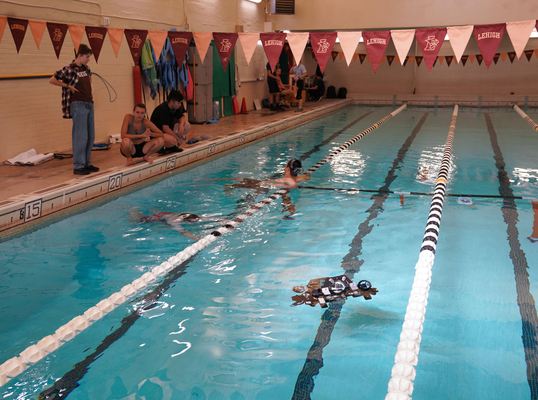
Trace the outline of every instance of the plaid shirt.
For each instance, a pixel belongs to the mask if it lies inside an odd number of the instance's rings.
[[[68,86],[72,86],[75,87],[79,79],[77,73],[79,70],[86,70],[86,71],[91,79],[91,72],[89,67],[83,65],[78,67],[73,60],[72,63],[60,70],[54,73],[54,78],[61,82],[68,84]],[[68,119],[72,118],[70,111],[70,105],[71,91],[63,86],[62,91],[62,109],[63,117]]]

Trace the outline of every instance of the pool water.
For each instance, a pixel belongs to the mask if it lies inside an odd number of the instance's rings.
[[[431,201],[430,195],[389,194],[385,191],[428,193],[434,189],[453,110],[408,108],[319,168],[301,190],[292,190],[289,195],[296,210],[291,220],[289,208],[278,200],[260,210],[166,277],[98,321],[54,352],[0,388],[2,399],[52,398],[52,392],[73,399],[286,399],[385,398]],[[536,331],[538,327],[535,298],[538,293],[538,244],[526,239],[533,231],[534,215],[530,199],[507,198],[507,195],[538,199],[538,162],[535,156],[538,134],[518,115],[509,109],[483,110],[461,108],[457,119],[447,193],[471,196],[472,204],[459,204],[456,197],[446,196],[415,380],[414,399],[528,399],[538,395],[536,380]],[[256,194],[254,189],[229,188],[230,181],[212,180],[233,177],[264,179],[278,177],[289,159],[301,157],[305,170],[394,110],[386,107],[370,108],[357,105],[215,159],[129,195],[0,244],[0,364],[9,359],[196,241],[160,222],[142,223],[139,218],[161,212],[186,212],[229,220],[276,190]],[[293,286],[306,285],[310,279],[347,273],[357,282],[366,278],[380,292],[370,300],[351,298],[324,308],[293,304]],[[182,227],[195,237],[208,234],[221,224],[210,220]],[[355,192],[341,189],[380,190],[384,192]],[[538,121],[536,111],[528,116]]]

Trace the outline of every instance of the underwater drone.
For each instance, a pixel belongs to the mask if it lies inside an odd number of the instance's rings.
[[[378,291],[376,288],[372,288],[370,282],[366,280],[361,280],[356,284],[345,275],[340,276],[319,278],[310,280],[306,287],[302,286],[295,286],[293,289],[298,295],[291,297],[294,301],[293,306],[304,304],[314,307],[319,303],[322,308],[326,308],[328,303],[340,298],[345,300],[348,297],[363,297],[367,300],[370,300],[372,295],[376,295]]]

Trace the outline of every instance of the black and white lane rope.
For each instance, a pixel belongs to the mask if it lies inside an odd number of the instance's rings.
[[[516,105],[513,106],[513,107],[516,112],[531,125],[534,129],[534,130],[538,132],[538,124],[537,124],[524,112]]]
[[[101,301],[81,315],[77,316],[50,335],[24,350],[18,357],[13,357],[0,365],[0,387],[23,372],[30,366],[36,363],[82,332],[92,324],[137,294],[187,260],[207,247],[221,235],[230,231],[260,209],[276,200],[289,190],[284,188],[278,190],[270,196],[251,206],[227,224],[189,246],[131,283],[125,286],[119,291]],[[337,154],[369,133],[406,108],[405,104],[347,142],[306,172],[309,175]]]
[[[449,170],[454,133],[458,110],[458,105],[455,105],[443,157],[434,192],[432,199],[418,262],[415,267],[416,271],[400,337],[395,359],[395,364],[392,369],[392,376],[388,385],[388,393],[385,400],[410,400],[414,387],[413,382],[416,376],[415,368],[417,364],[429,290],[431,281],[432,269],[434,261]]]

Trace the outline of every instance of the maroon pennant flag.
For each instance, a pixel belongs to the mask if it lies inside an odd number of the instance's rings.
[[[431,71],[431,69],[435,63],[438,54],[447,32],[447,28],[433,28],[429,29],[416,29],[415,34],[418,43],[421,49],[424,59],[429,71]]]
[[[530,59],[531,59],[534,52],[533,50],[525,50],[525,52],[524,52],[526,56],[526,57],[530,63]]]
[[[386,30],[387,31],[364,31],[362,34],[366,48],[367,52],[375,72],[376,72],[381,60],[384,53],[389,43],[390,39],[390,31]]]
[[[260,33],[260,38],[269,63],[271,68],[271,71],[275,71],[278,62],[286,39],[286,33]]]
[[[468,59],[468,55],[463,55],[461,58],[461,60],[464,67]]]
[[[408,62],[409,58],[407,55],[404,61],[403,66],[406,66],[407,62]]]
[[[445,58],[448,66],[450,66],[452,61],[453,61],[453,56],[446,56]]]
[[[419,65],[420,67],[421,61],[422,63],[423,58],[422,56],[416,56],[415,59],[418,67]]]
[[[331,54],[333,62],[334,62],[338,55],[338,52],[336,51],[332,51]]]
[[[168,31],[168,37],[170,42],[177,62],[180,67],[181,68],[190,43],[193,37],[192,32],[186,32]]]
[[[487,68],[488,69],[498,48],[504,34],[506,24],[479,25],[474,25],[474,36],[480,49]]]
[[[16,47],[18,54],[21,47],[27,28],[28,24],[28,20],[25,20],[13,18],[7,18],[8,22]]]
[[[98,58],[105,38],[107,33],[107,28],[103,27],[95,27],[85,26],[86,33],[89,41],[89,44],[95,57],[96,63],[98,62]]]
[[[221,60],[225,72],[231,56],[236,42],[238,37],[238,33],[220,33],[214,32],[213,35],[217,51]]]
[[[47,28],[57,57],[59,60],[59,55],[64,42],[68,27],[67,24],[51,23],[47,22]]]
[[[325,68],[328,61],[337,38],[337,32],[318,32],[314,33],[310,33],[310,42],[312,46],[313,53],[315,54],[321,73],[324,73]]]
[[[387,56],[387,60],[390,67],[391,65],[394,60],[394,56]]]
[[[148,32],[147,30],[124,29],[124,33],[129,46],[134,63],[137,65],[139,61],[144,45]]]
[[[493,60],[496,65],[500,56],[500,53],[496,53],[493,59]]]
[[[363,62],[366,57],[366,55],[364,54],[359,54],[360,63],[363,64]]]
[[[481,65],[481,64],[483,60],[483,56],[479,54],[477,54],[476,57],[477,60],[479,65]]]
[[[514,52],[508,52],[508,56],[511,62],[512,64],[513,62],[516,57],[516,53]]]

